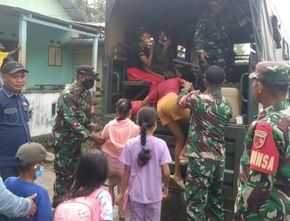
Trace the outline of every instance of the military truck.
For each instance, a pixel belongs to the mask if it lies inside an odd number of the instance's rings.
[[[137,99],[143,99],[148,91],[148,86],[142,82],[128,82],[126,78],[126,68],[128,49],[135,40],[136,29],[141,26],[155,34],[164,23],[171,34],[171,40],[176,52],[175,63],[185,77],[195,83],[199,69],[194,51],[194,34],[198,17],[208,9],[208,0],[107,0],[106,5],[105,54],[103,66],[103,98],[102,109],[105,121],[110,120],[114,115],[115,109],[114,104],[120,97],[126,97],[132,100]],[[246,25],[242,28],[230,33],[229,37],[234,44],[249,44],[246,54],[240,54],[236,52],[233,70],[228,76],[228,81],[224,88],[224,95],[230,99],[235,110],[235,116],[226,127],[226,166],[224,184],[224,205],[226,220],[232,220],[234,202],[237,192],[237,182],[239,171],[239,163],[243,148],[243,142],[247,127],[259,110],[259,105],[255,101],[251,92],[248,76],[254,69],[257,62],[267,60],[289,60],[289,46],[286,38],[284,38],[280,20],[270,0],[228,0],[224,9],[231,14],[233,26],[242,21],[246,21]],[[170,188],[170,198],[164,203],[162,213],[162,220],[184,220],[185,210],[181,192],[174,188]],[[157,135],[166,140],[170,148],[174,148],[174,139],[167,129],[158,125]]]

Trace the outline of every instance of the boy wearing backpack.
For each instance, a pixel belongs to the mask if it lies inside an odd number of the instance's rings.
[[[37,207],[37,211],[35,215],[31,217],[15,218],[11,218],[8,220],[13,221],[52,221],[52,214],[51,205],[47,190],[33,182],[44,173],[44,166],[43,168],[44,161],[50,162],[54,160],[54,156],[52,153],[48,153],[44,147],[38,143],[30,142],[24,144],[20,146],[16,154],[16,161],[18,164],[19,170],[20,172],[19,177],[10,177],[5,180],[5,184],[7,188],[13,193],[18,196],[23,197],[27,197],[35,194],[37,195],[34,201]]]

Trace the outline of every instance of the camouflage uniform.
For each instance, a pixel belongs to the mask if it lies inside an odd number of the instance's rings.
[[[206,12],[200,16],[197,22],[196,27],[194,38],[195,47],[196,55],[199,56],[202,52],[206,52],[210,58],[206,59],[208,64],[204,64],[200,63],[201,69],[200,75],[198,79],[199,81],[199,85],[203,85],[204,74],[205,70],[208,66],[216,65],[222,67],[226,70],[226,73],[230,72],[232,67],[234,63],[234,59],[233,44],[229,38],[230,26],[230,16],[225,13],[219,14],[221,15],[216,15],[211,12]]]
[[[56,175],[56,180],[54,186],[54,206],[63,195],[65,195],[68,187],[71,183],[73,173],[75,169],[78,158],[81,152],[81,142],[90,137],[91,133],[94,129],[93,117],[90,113],[91,109],[91,95],[89,90],[81,89],[78,83],[74,82],[60,96],[58,103],[58,110],[57,115],[53,129],[54,141],[54,147],[56,158],[55,157],[54,167]]]
[[[195,91],[188,94],[187,90],[183,89],[178,98],[179,106],[190,108],[192,111],[192,117],[189,129],[187,151],[189,155],[189,160],[186,179],[185,196],[187,203],[187,208],[188,220],[202,220],[208,218],[212,218],[216,220],[223,220],[223,204],[221,199],[222,195],[225,160],[225,144],[224,140],[225,124],[232,118],[232,112],[230,104],[221,94],[221,90],[217,89],[208,94],[208,92],[201,94]]]
[[[209,13],[207,14],[203,14],[199,19],[197,23],[194,41],[195,41],[195,45],[196,51],[199,55],[202,52],[206,52],[209,56],[208,61],[209,65],[217,65],[222,67],[226,70],[232,63],[233,55],[233,44],[229,39],[228,32],[229,28],[227,26],[228,21],[227,17],[219,16]]]
[[[290,129],[290,108],[286,99],[277,102],[266,108],[259,114],[256,120],[252,122],[248,130],[245,140],[245,149],[240,162],[240,173],[238,193],[235,205],[235,213],[234,220],[238,220],[256,221],[260,220],[277,221],[290,221],[290,145],[289,141]],[[264,78],[268,83],[279,85],[289,85],[290,77],[290,66],[288,66],[288,71],[286,67],[279,68],[275,67],[269,71],[263,72]]]

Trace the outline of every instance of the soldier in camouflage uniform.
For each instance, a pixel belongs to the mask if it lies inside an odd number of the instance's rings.
[[[231,20],[230,19],[229,12],[224,13],[224,5],[227,0],[210,0],[210,10],[201,15],[197,22],[195,34],[194,39],[196,55],[198,56],[201,68],[199,79],[199,86],[203,87],[203,82],[205,70],[209,65],[216,65],[224,68],[227,74],[230,70],[234,63],[234,59],[233,44],[230,39],[229,36]]]
[[[185,190],[185,199],[187,203],[187,214],[188,220],[224,220],[222,197],[225,160],[225,143],[224,139],[225,125],[232,117],[232,110],[229,101],[224,98],[221,94],[221,85],[225,79],[225,71],[220,67],[216,66],[212,66],[207,69],[205,82],[206,90],[203,94],[198,91],[194,91],[190,92],[192,85],[186,83],[178,98],[179,105],[184,108],[190,108],[192,112],[192,118],[190,124],[188,135],[188,141],[187,150],[189,157],[186,179]]]
[[[77,68],[77,74],[76,81],[74,82],[66,89],[61,94],[58,101],[58,109],[54,127],[53,126],[54,149],[56,158],[55,159],[54,166],[56,177],[54,188],[54,193],[53,206],[55,207],[66,193],[71,183],[73,173],[81,151],[81,142],[82,142],[89,138],[95,141],[100,142],[100,135],[94,132],[95,126],[92,113],[92,101],[89,89],[93,88],[94,82],[97,78],[97,74],[94,72],[92,67],[88,65],[82,65]]]
[[[239,182],[238,194],[236,199],[234,220],[260,221],[264,220],[273,221],[290,221],[290,145],[289,141],[290,129],[290,108],[286,99],[288,93],[290,82],[290,66],[282,63],[268,62],[260,62],[256,67],[256,71],[249,76],[253,79],[252,87],[253,93],[258,102],[262,104],[263,109],[249,127],[245,140],[245,149],[241,159],[240,175]]]

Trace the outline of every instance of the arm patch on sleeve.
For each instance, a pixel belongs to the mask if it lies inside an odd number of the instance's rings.
[[[264,122],[262,123],[258,123],[256,127],[254,136],[253,141],[251,154],[250,161],[250,169],[253,170],[263,173],[268,174],[272,174],[277,171],[277,170],[279,163],[279,153],[275,144],[273,134],[273,130],[269,122]]]

